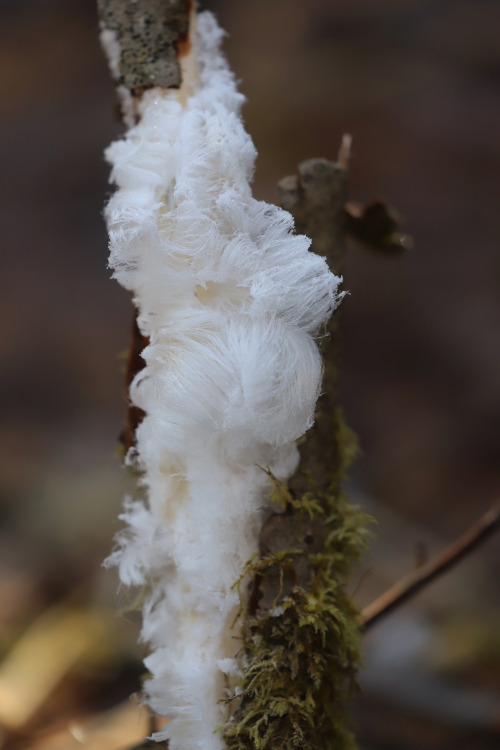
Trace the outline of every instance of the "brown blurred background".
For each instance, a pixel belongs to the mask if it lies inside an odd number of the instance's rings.
[[[346,418],[359,435],[363,452],[350,481],[351,495],[378,518],[377,537],[364,568],[375,568],[356,593],[364,605],[412,567],[416,545],[433,555],[477,518],[500,495],[500,219],[500,3],[496,0],[213,0],[202,5],[213,10],[229,34],[224,48],[248,101],[243,114],[258,150],[255,195],[275,201],[275,182],[311,155],[335,158],[342,133],[352,133],[351,199],[386,198],[405,218],[416,247],[402,257],[383,257],[352,247],[344,284],[351,294],[343,304],[344,358],[342,395]],[[65,670],[64,702],[55,689],[14,734],[6,728],[4,747],[38,747],[39,737],[73,718],[108,708],[138,687],[140,649],[134,648],[137,626],[132,617],[114,618],[116,576],[99,568],[120,525],[116,519],[126,483],[116,451],[124,410],[120,357],[128,342],[131,303],[109,275],[102,207],[110,191],[102,149],[122,131],[113,114],[114,92],[99,45],[94,0],[0,0],[1,217],[3,252],[0,311],[0,656],[10,654],[13,645],[56,602],[97,612],[107,623],[107,657],[97,667]],[[499,540],[493,538],[467,561],[366,636],[365,695],[354,709],[364,750],[498,748],[500,734]],[[69,735],[60,750],[72,747]]]

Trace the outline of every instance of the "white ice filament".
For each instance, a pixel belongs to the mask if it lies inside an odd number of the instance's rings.
[[[143,353],[146,365],[131,385],[131,400],[147,414],[136,432],[138,461],[147,495],[147,504],[129,502],[124,512],[129,531],[110,561],[117,564],[124,584],[148,585],[141,636],[152,648],[145,664],[152,675],[145,688],[151,707],[171,720],[156,739],[169,738],[171,750],[216,750],[223,746],[221,735],[214,731],[226,718],[227,707],[219,702],[238,678],[238,628],[231,628],[239,602],[233,585],[258,547],[258,533],[268,507],[265,467],[284,480],[295,470],[298,453],[294,442],[311,426],[321,380],[321,359],[314,339],[339,301],[338,279],[330,273],[324,260],[309,251],[309,239],[293,234],[293,218],[281,209],[253,199],[250,186],[256,152],[238,114],[243,100],[219,48],[222,34],[211,14],[202,12],[198,18],[189,67],[197,72],[178,91],[153,89],[142,95],[139,123],[106,151],[117,189],[106,209],[110,240],[110,264],[118,281],[134,294],[140,330],[151,341]]]

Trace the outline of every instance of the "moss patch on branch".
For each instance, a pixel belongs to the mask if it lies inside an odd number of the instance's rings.
[[[297,497],[273,476],[271,497],[281,509],[262,529],[260,559],[249,561],[243,580],[253,579],[252,590],[243,611],[245,670],[235,701],[235,716],[223,729],[228,750],[330,750],[352,750],[356,747],[346,714],[346,705],[356,691],[356,674],[360,664],[358,611],[345,590],[346,581],[366,545],[368,517],[357,508],[349,504],[341,488],[341,480],[357,449],[353,433],[344,425],[341,414],[337,411],[335,430],[340,450],[338,467],[326,491],[317,491],[311,478],[308,491]]]

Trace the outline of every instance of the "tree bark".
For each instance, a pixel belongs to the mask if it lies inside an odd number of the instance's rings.
[[[178,57],[186,52],[189,27],[189,17],[193,5],[192,0],[139,0],[98,0],[98,8],[102,29],[113,32],[120,47],[118,71],[114,71],[115,79],[119,85],[123,86],[136,96],[151,87],[178,88],[181,83],[181,73]]]
[[[343,275],[345,263],[345,231],[346,217],[344,208],[348,196],[347,165],[350,137],[345,135],[337,163],[320,158],[312,159],[299,163],[297,175],[282,179],[278,185],[279,200],[282,206],[294,215],[296,231],[311,238],[313,251],[326,258],[330,269],[337,275]],[[301,460],[299,470],[288,483],[293,493],[303,493],[310,479],[319,491],[327,490],[331,476],[337,473],[339,466],[339,448],[335,425],[335,414],[337,409],[340,356],[340,337],[339,310],[332,316],[326,336],[320,342],[324,365],[322,393],[318,401],[314,425],[300,443]]]

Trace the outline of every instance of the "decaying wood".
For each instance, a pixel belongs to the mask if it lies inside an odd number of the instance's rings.
[[[178,88],[181,84],[181,73],[178,57],[186,51],[189,27],[189,18],[193,0],[106,0],[98,0],[98,8],[102,28],[114,33],[116,41],[120,46],[120,55],[118,84],[124,87],[136,96],[151,87]]]
[[[351,136],[344,136],[337,163],[320,158],[307,160],[299,164],[297,174],[282,179],[278,184],[279,203],[294,216],[296,233],[308,235],[312,240],[312,251],[327,258],[330,269],[339,276],[344,269],[345,251],[344,239],[345,217],[344,207],[347,197],[347,169]],[[318,492],[329,488],[332,474],[339,468],[340,452],[335,415],[337,404],[338,374],[340,354],[338,310],[332,317],[321,344],[325,368],[322,386],[323,394],[318,401],[314,425],[299,443],[300,455],[300,466],[287,484],[290,492],[297,497],[311,489],[311,479]],[[273,555],[283,550],[300,548],[307,553],[319,552],[323,548],[324,534],[323,521],[306,522],[301,513],[290,506],[283,512],[272,513],[262,527],[259,538],[260,553],[262,557]],[[275,566],[263,577],[257,575],[252,582],[248,607],[250,616],[269,609],[281,598],[288,596],[296,586],[308,590],[313,573],[306,555],[299,555],[285,572]]]
[[[282,206],[293,214],[297,233],[308,235],[312,240],[312,250],[321,256],[325,256],[331,271],[338,275],[343,275],[345,263],[345,231],[346,221],[345,206],[348,194],[347,169],[351,136],[344,136],[336,164],[325,159],[310,159],[299,164],[297,175],[285,178],[278,183],[279,200]],[[339,460],[339,446],[334,434],[334,417],[337,406],[340,347],[339,314],[338,310],[332,317],[327,335],[320,341],[325,368],[322,386],[322,394],[318,402],[314,425],[300,445],[301,461],[300,470],[288,483],[291,490],[298,493],[305,491],[304,470],[308,473],[318,490],[324,490],[329,484],[329,477],[337,471]]]

